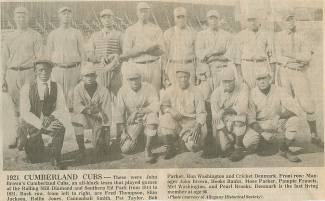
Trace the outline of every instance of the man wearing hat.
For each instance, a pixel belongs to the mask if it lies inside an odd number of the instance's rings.
[[[97,79],[99,84],[109,89],[116,96],[118,91],[121,86],[122,82],[122,77],[120,69],[119,56],[122,52],[122,33],[114,28],[114,18],[115,16],[111,9],[105,9],[100,12],[100,20],[103,26],[103,29],[99,31],[92,34],[88,46],[87,51],[87,55],[88,61],[93,63],[98,75]]]
[[[213,119],[214,137],[218,151],[223,155],[228,155],[229,159],[234,162],[243,159],[245,155],[244,151],[254,151],[257,147],[259,138],[258,134],[246,127],[246,120],[248,105],[249,90],[247,85],[244,83],[240,84],[235,79],[235,74],[233,68],[227,68],[222,72],[221,85],[211,94],[211,108]]]
[[[201,68],[206,65],[209,67],[211,74],[213,85],[213,89],[220,85],[221,74],[224,68],[228,67],[228,62],[229,60],[227,54],[229,54],[230,45],[231,41],[231,34],[219,28],[220,17],[220,13],[216,10],[209,10],[207,16],[208,28],[198,33],[196,40],[195,47],[196,55],[198,59],[198,64],[197,69]]]
[[[127,83],[119,90],[117,100],[117,115],[116,119],[117,127],[117,137],[120,142],[120,146],[122,153],[131,153],[136,151],[140,142],[140,136],[143,132],[146,136],[145,153],[145,161],[151,163],[155,161],[151,151],[154,138],[157,134],[158,123],[159,101],[156,89],[151,85],[141,81],[141,73],[136,69],[131,69],[126,75]]]
[[[27,9],[23,7],[17,7],[14,11],[14,19],[16,26],[16,30],[9,34],[7,36],[2,45],[2,88],[3,92],[8,92],[14,104],[16,125],[18,128],[19,120],[19,93],[22,86],[35,78],[35,74],[33,70],[33,63],[35,59],[39,55],[43,48],[43,40],[41,35],[37,32],[33,30],[28,27],[28,19],[29,17]],[[13,137],[14,141],[9,143],[9,148],[15,148],[17,145],[16,137]]]
[[[164,34],[166,54],[166,59],[167,59],[165,68],[165,72],[167,75],[169,83],[176,85],[176,69],[181,67],[185,67],[189,70],[190,74],[191,84],[195,85],[195,51],[194,47],[196,34],[191,28],[187,26],[187,14],[186,9],[182,7],[179,7],[174,10],[174,14],[175,26],[170,28],[166,30]]]
[[[312,58],[312,52],[311,45],[308,38],[302,33],[296,29],[296,23],[295,16],[293,12],[289,12],[284,18],[286,28],[282,31],[277,34],[275,39],[277,58],[278,63],[280,63],[280,84],[286,89],[288,93],[296,98],[301,108],[307,115],[307,121],[310,129],[311,137],[311,142],[320,148],[324,148],[324,144],[321,140],[317,133],[316,118],[314,103],[311,92],[310,85],[306,69],[310,68],[309,67],[309,63]]]
[[[72,118],[72,123],[74,127],[77,142],[79,149],[79,160],[85,159],[84,131],[84,129],[92,129],[92,134],[93,138],[92,141],[94,149],[94,159],[99,160],[103,159],[108,152],[108,150],[110,143],[110,129],[112,117],[111,100],[109,92],[107,88],[96,82],[97,74],[92,62],[84,62],[81,69],[82,81],[74,88],[73,105],[74,110],[74,114]]]
[[[60,169],[64,168],[61,162],[61,152],[63,144],[66,127],[65,119],[63,118],[65,114],[68,115],[68,111],[66,105],[62,89],[60,85],[50,79],[53,66],[53,63],[47,59],[39,59],[34,63],[34,67],[37,78],[29,83],[26,83],[22,88],[20,94],[20,111],[22,120],[19,131],[19,148],[20,150],[24,149],[28,159],[33,163],[42,161],[44,154],[44,143],[41,135],[46,135],[50,136],[52,140],[49,146],[49,152],[51,161],[53,165]]]
[[[57,82],[63,87],[64,94],[68,105],[70,111],[71,109],[71,98],[69,94],[73,89],[76,85],[80,78],[80,64],[84,57],[85,56],[84,51],[83,37],[80,31],[71,27],[72,21],[72,12],[71,8],[67,7],[63,7],[58,10],[58,14],[60,22],[59,28],[52,31],[48,36],[47,42],[48,54],[55,65],[53,69],[52,78]]]
[[[233,61],[236,66],[238,76],[240,80],[246,82],[250,88],[255,87],[256,78],[255,73],[258,68],[262,68],[269,69],[272,77],[272,82],[274,82],[275,74],[275,63],[274,46],[269,33],[266,31],[261,29],[261,24],[256,14],[257,13],[248,13],[247,17],[246,15],[247,28],[239,32],[236,36],[234,40],[234,46]]]
[[[194,152],[201,150],[207,133],[205,124],[206,120],[206,113],[204,101],[202,95],[195,87],[190,85],[190,70],[184,66],[179,68],[175,71],[177,78],[177,84],[167,88],[165,93],[161,101],[161,110],[162,114],[160,117],[160,133],[167,148],[166,152],[165,159],[173,158],[176,154],[175,142],[178,137],[185,145],[187,150]]]
[[[299,109],[297,104],[284,89],[271,84],[271,77],[268,71],[262,70],[256,72],[257,86],[250,91],[249,104],[248,121],[249,125],[254,131],[260,135],[260,145],[258,150],[262,155],[276,133],[283,132],[285,135],[284,141],[280,145],[280,154],[291,162],[300,162],[300,159],[289,150],[290,145],[294,142],[295,136],[297,132],[297,127],[299,123],[299,119],[297,116]]]
[[[140,2],[137,6],[137,10],[138,22],[131,26],[126,29],[125,35],[123,43],[123,57],[127,58],[129,62],[124,62],[122,66],[122,73],[124,81],[127,82],[127,80],[125,77],[128,71],[132,68],[137,68],[141,76],[143,81],[149,83],[155,87],[158,93],[161,87],[161,64],[160,57],[163,53],[163,36],[162,31],[158,25],[153,24],[149,21],[150,13],[150,6],[144,2]]]

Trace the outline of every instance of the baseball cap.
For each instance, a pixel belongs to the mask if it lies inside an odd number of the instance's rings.
[[[246,19],[258,19],[258,15],[257,15],[256,11],[254,11],[256,12],[252,11],[248,13],[247,12]]]
[[[94,68],[93,63],[89,62],[83,62],[81,66],[81,72],[80,70],[81,75],[84,75],[82,76],[89,74],[96,73],[96,69]]]
[[[28,10],[24,7],[17,7],[16,9],[15,7],[14,13],[23,13],[28,14]]]
[[[65,11],[68,11],[72,12],[72,9],[69,7],[64,6],[66,7],[61,7],[58,11],[58,13],[61,13]]]
[[[150,7],[148,3],[144,2],[140,2],[139,4],[138,2],[137,9],[137,10],[144,9],[150,9]]]
[[[114,14],[112,10],[110,9],[105,9],[100,12],[100,17],[102,17],[106,15],[108,15],[113,16]]]
[[[220,18],[220,15],[218,11],[216,10],[209,10],[207,13],[207,17],[216,16],[214,17]]]
[[[266,68],[256,68],[256,72],[255,73],[256,79],[264,78],[270,75],[268,69]]]
[[[174,9],[174,15],[175,17],[180,16],[186,16],[186,12],[187,13],[185,8],[183,7],[178,7]]]
[[[140,78],[141,76],[141,75],[137,69],[133,68],[131,69],[133,70],[129,70],[126,74],[127,79]]]
[[[49,64],[51,68],[54,67],[54,63],[45,55],[39,55],[35,60],[33,64],[34,64],[34,67],[38,64],[44,63]]]
[[[185,73],[190,74],[190,72],[188,68],[184,67],[179,67],[176,69],[176,73],[180,73],[181,72]]]
[[[285,20],[286,20],[290,17],[295,17],[295,15],[294,11],[289,11],[285,13],[283,17],[284,19]]]
[[[229,67],[226,67],[225,69],[224,67],[221,78],[223,81],[230,80],[235,80],[235,74],[233,69]]]

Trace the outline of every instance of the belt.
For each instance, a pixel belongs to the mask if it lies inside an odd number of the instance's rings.
[[[34,67],[12,67],[7,69],[17,71],[23,71],[32,69]]]
[[[135,60],[135,63],[140,64],[147,64],[151,63],[156,62],[159,58],[156,59],[144,61],[143,61],[136,62]]]
[[[169,63],[182,64],[186,64],[195,62],[194,61],[194,59],[191,59],[187,60],[169,60]]]
[[[57,66],[61,68],[74,68],[78,66],[79,64],[80,66],[80,62],[76,63],[68,64],[55,63],[55,66]]]
[[[258,62],[256,63],[268,61],[265,59],[254,60],[252,59],[242,59],[243,61],[254,62]]]
[[[295,71],[302,71],[302,68],[300,67],[285,67],[283,68],[289,69]]]

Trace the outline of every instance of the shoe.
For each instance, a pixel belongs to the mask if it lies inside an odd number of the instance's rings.
[[[164,156],[164,160],[168,160],[174,158],[176,155],[176,153],[175,149],[171,148],[167,148],[166,153]]]
[[[235,162],[242,160],[245,156],[245,154],[243,148],[235,148],[235,150],[231,153],[229,157],[228,157],[230,161]]]
[[[154,163],[155,159],[155,158],[152,153],[151,151],[147,150],[143,151],[145,152],[145,162],[148,163]]]
[[[280,155],[285,158],[289,160],[291,162],[296,162],[294,163],[301,162],[301,159],[298,157],[292,154],[292,152],[288,151],[280,151]]]
[[[76,157],[76,161],[81,162],[85,160],[86,158],[86,154],[85,150],[79,150],[77,156]]]
[[[206,151],[204,150],[200,156],[201,158],[208,159],[215,158],[216,157],[216,153],[215,153],[211,151]]]
[[[311,143],[322,149],[324,149],[324,144],[318,136],[313,137],[311,139]]]
[[[60,160],[59,160],[54,157],[51,159],[51,164],[56,168],[54,169],[61,170],[65,170],[68,168],[63,164],[62,164]]]

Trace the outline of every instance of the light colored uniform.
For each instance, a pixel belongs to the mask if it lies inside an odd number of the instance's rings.
[[[171,84],[176,84],[176,69],[185,66],[190,72],[190,78],[193,85],[195,84],[195,48],[194,50],[196,33],[192,31],[187,27],[185,29],[181,29],[175,26],[165,31],[164,36],[166,52],[167,62],[165,69],[168,77]]]
[[[137,145],[138,137],[143,131],[146,136],[155,136],[158,130],[149,129],[146,125],[158,125],[159,121],[158,122],[159,102],[158,95],[154,87],[147,83],[142,83],[141,89],[136,92],[131,89],[129,85],[125,85],[119,90],[117,98],[117,104],[116,123],[121,123],[125,124],[127,129],[122,133],[121,140],[121,151],[124,153],[129,153],[134,151]],[[148,108],[152,111],[147,114],[142,118],[142,122],[139,122],[132,125],[127,125],[126,124],[129,116],[133,113],[142,108]]]
[[[204,140],[207,134],[205,123],[207,114],[205,108],[205,104],[203,98],[201,94],[195,87],[191,86],[187,89],[183,90],[175,86],[170,86],[172,87],[167,88],[165,93],[161,101],[161,105],[169,107],[179,112],[183,117],[182,119],[178,121],[174,119],[169,113],[162,114],[160,117],[160,135],[177,135],[184,141],[187,148],[190,151],[197,152],[204,144]],[[190,135],[190,130],[194,127],[196,123],[200,123],[202,126],[200,135],[199,139],[196,144],[193,139]]]
[[[129,27],[126,31],[124,36],[123,47],[123,52],[127,52],[129,50],[133,48],[138,48],[143,46],[145,47],[154,44],[158,44],[160,49],[163,50],[163,34],[161,29],[156,25],[150,23],[143,25],[139,22]],[[122,66],[122,72],[124,83],[126,80],[125,76],[131,68],[137,68],[142,77],[142,81],[149,83],[155,87],[158,93],[161,86],[161,63],[160,56],[156,56],[147,54],[143,54],[134,58],[130,58],[128,62],[124,62]]]
[[[222,74],[222,70],[228,66],[228,62],[215,60],[209,63],[199,62],[201,61],[209,54],[216,53],[221,51],[223,52],[222,56],[228,57],[230,47],[231,39],[231,34],[223,30],[214,31],[210,29],[206,29],[198,33],[197,37],[196,38],[195,49],[196,55],[198,59],[198,64],[197,68],[200,68],[200,65],[208,65],[210,70],[213,85],[213,89],[215,89],[220,84],[221,80],[220,78]]]
[[[232,135],[233,134],[236,136],[240,136],[244,135],[243,142],[244,146],[249,149],[255,149],[258,142],[258,134],[254,131],[248,128],[246,124],[246,120],[248,105],[249,91],[248,86],[244,83],[240,85],[236,83],[235,89],[232,93],[224,92],[224,88],[222,84],[212,93],[211,98],[211,107],[213,120],[214,134],[215,139],[220,146],[221,150],[225,151],[230,148],[235,139]],[[226,109],[230,109],[235,110],[236,114],[224,114]],[[230,134],[226,136],[226,134],[221,129],[226,128]]]
[[[275,63],[274,46],[269,33],[263,30],[259,29],[256,33],[250,30],[246,29],[238,33],[234,41],[234,64],[241,64],[242,74],[243,72],[243,78],[247,83],[250,88],[254,88],[256,81],[256,68],[264,68],[271,72],[270,70],[269,63]],[[253,61],[252,58],[254,56],[260,56],[266,59],[262,61]]]
[[[10,34],[7,39],[3,42],[2,47],[2,65],[7,67],[6,79],[8,87],[8,92],[11,97],[15,107],[16,116],[19,112],[19,95],[21,87],[25,84],[35,79],[35,75],[33,67],[33,63],[36,58],[40,55],[43,49],[43,40],[41,35],[37,32],[29,28],[21,33],[17,30]]]
[[[282,85],[287,91],[291,95],[296,98],[299,104],[303,111],[307,113],[307,120],[312,121],[316,119],[315,114],[314,101],[313,103],[312,97],[311,90],[306,70],[308,69],[312,54],[311,46],[306,37],[301,33],[297,32],[291,33],[286,30],[281,32],[276,35],[276,47],[277,61],[281,64],[280,73],[280,80]],[[294,54],[296,59],[306,61],[301,63],[297,62],[290,62],[290,58],[286,56],[286,54]]]
[[[292,112],[297,115],[298,113],[298,107],[295,101],[287,94],[283,88],[278,87],[274,85],[271,85],[271,89],[267,95],[263,94],[257,86],[251,90],[250,95],[249,102],[248,123],[251,124],[257,121],[262,129],[272,129],[276,130],[280,132],[284,130],[286,138],[290,140],[294,139],[296,133],[299,120],[297,116],[290,117],[289,119],[281,119],[279,122],[279,116],[284,110],[288,110]],[[274,134],[274,133],[263,132],[262,135],[265,140],[270,140]]]
[[[122,84],[121,72],[119,67],[111,71],[111,69],[105,69],[106,65],[102,63],[102,58],[106,57],[112,54],[120,55],[122,52],[122,32],[115,30],[113,30],[107,33],[103,30],[101,30],[92,34],[91,39],[90,37],[87,50],[87,54],[88,60],[94,63],[94,67],[96,68],[96,74],[98,75],[97,82],[101,85],[106,87],[112,91],[116,96],[118,91]]]
[[[76,135],[84,135],[83,129],[92,129],[93,135],[93,141],[94,147],[100,139],[100,130],[103,126],[107,126],[107,127],[111,126],[112,114],[110,93],[109,93],[108,89],[98,84],[96,90],[91,98],[84,86],[84,82],[80,82],[74,89],[74,93],[73,102],[74,113],[72,119],[72,123],[74,123],[82,126],[82,130],[80,132],[76,132]],[[99,112],[93,114],[100,118],[95,118],[90,115],[82,113],[87,107],[95,108],[93,109]]]
[[[63,28],[59,28],[54,30],[49,34],[47,42],[48,53],[52,61],[55,65],[52,71],[52,79],[60,84],[63,88],[64,94],[69,108],[71,107],[72,101],[70,97],[74,87],[76,86],[80,78],[80,63],[83,59],[84,56],[83,37],[80,31],[76,29],[72,28],[65,29]]]

